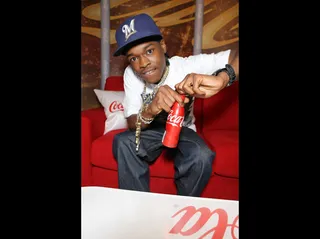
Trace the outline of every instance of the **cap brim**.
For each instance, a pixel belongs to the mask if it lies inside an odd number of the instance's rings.
[[[124,53],[132,47],[136,45],[140,44],[144,42],[151,41],[161,40],[163,38],[162,35],[156,34],[152,34],[145,36],[145,37],[134,40],[119,48],[114,52],[113,56],[117,56],[124,55],[126,54]]]
[[[118,56],[123,55],[123,53],[124,47],[120,47],[122,48],[118,48],[114,53],[113,56]]]

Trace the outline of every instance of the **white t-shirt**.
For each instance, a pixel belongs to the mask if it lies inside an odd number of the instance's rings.
[[[170,64],[169,71],[168,75],[163,85],[168,85],[175,90],[175,85],[183,80],[187,74],[193,73],[210,75],[220,68],[224,68],[227,63],[229,58],[230,50],[226,50],[218,53],[205,54],[193,55],[186,57],[175,56],[169,59]],[[124,110],[124,115],[126,118],[133,114],[137,114],[140,109],[142,105],[142,99],[141,94],[142,94],[145,82],[141,79],[136,76],[133,71],[130,65],[126,67],[124,74],[124,85],[125,95],[123,104]],[[183,125],[192,129],[196,131],[195,123],[195,118],[193,114],[193,105],[192,103],[189,116],[185,118]],[[152,92],[156,84],[149,84],[148,82],[146,89],[147,94]]]

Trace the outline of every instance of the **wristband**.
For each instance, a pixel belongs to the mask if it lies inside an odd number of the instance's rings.
[[[223,71],[227,73],[229,77],[229,80],[227,84],[227,87],[231,85],[235,81],[236,77],[236,76],[235,72],[233,68],[230,64],[226,64],[225,67],[225,68],[220,69],[213,73],[213,75],[217,76],[219,73]]]

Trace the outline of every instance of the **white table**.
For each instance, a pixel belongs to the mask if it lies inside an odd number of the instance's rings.
[[[231,239],[238,238],[238,229],[239,225],[238,216],[238,201],[191,197],[139,192],[101,187],[82,187],[82,239],[185,239],[218,239],[222,238],[227,239]]]

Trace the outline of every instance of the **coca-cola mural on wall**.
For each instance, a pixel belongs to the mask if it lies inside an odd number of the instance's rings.
[[[153,17],[160,29],[166,42],[169,56],[177,55],[186,56],[193,54],[194,28],[195,6],[195,0],[110,0],[110,75],[122,75],[127,63],[124,57],[113,57],[112,53],[116,50],[115,31],[121,21],[130,16],[142,13],[146,13]],[[101,55],[100,34],[100,0],[82,0],[82,10],[81,14],[82,20],[81,26],[82,48],[82,55],[81,64],[82,70],[81,82],[82,92],[82,110],[87,109],[100,107],[100,104],[95,95],[93,89],[100,88],[100,59]],[[202,37],[202,52],[206,53],[219,51],[231,48],[238,48],[238,25],[239,7],[238,0],[204,0],[203,32]]]

